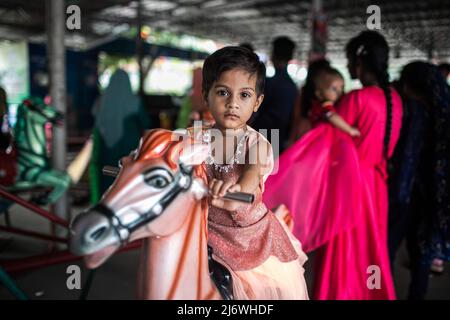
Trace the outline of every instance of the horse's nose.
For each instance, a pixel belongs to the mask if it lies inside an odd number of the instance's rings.
[[[108,228],[104,226],[100,226],[98,227],[97,227],[92,230],[90,230],[88,236],[87,234],[87,239],[92,242],[94,242],[101,238],[107,229]]]
[[[87,211],[76,217],[71,227],[72,236],[71,237],[71,245],[70,245],[72,253],[79,255],[83,255],[90,254],[99,250],[113,242],[114,234],[112,227],[108,218],[96,210],[90,209],[92,210]]]
[[[109,220],[104,216],[95,211],[92,211],[89,217],[89,223],[84,224],[83,241],[86,245],[92,245],[101,242],[110,232],[111,226]]]

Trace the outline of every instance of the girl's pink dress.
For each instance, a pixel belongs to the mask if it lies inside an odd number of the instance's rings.
[[[271,209],[283,203],[290,210],[294,220],[294,234],[301,242],[305,253],[319,248],[317,256],[314,298],[319,299],[395,299],[395,294],[388,256],[387,241],[387,184],[386,159],[383,149],[387,112],[385,95],[379,87],[372,86],[353,91],[344,96],[336,107],[338,114],[351,125],[360,129],[361,137],[354,139],[325,121],[315,123],[314,128],[280,156],[273,175],[268,178],[264,195],[264,202]],[[391,155],[398,139],[401,125],[402,109],[401,99],[396,92],[392,89],[392,128],[388,154]]]
[[[265,180],[272,170],[273,166],[273,156],[271,146],[268,151],[268,164],[262,167],[260,185],[256,192],[254,204],[243,204],[236,211],[232,212],[209,205],[208,220],[208,244],[212,247],[214,259],[220,262],[228,268],[233,278],[233,290],[234,298],[238,300],[256,299],[261,300],[308,300],[308,295],[303,266],[307,259],[299,242],[281,219],[266,207],[262,201]],[[218,170],[212,165],[205,164],[208,181],[214,178],[237,183],[246,165],[235,163],[226,172]],[[256,146],[263,141],[269,146],[269,142],[251,127],[247,127],[248,131],[243,158],[247,157],[249,149]],[[200,136],[195,136],[197,140],[204,141],[203,132],[200,132]]]

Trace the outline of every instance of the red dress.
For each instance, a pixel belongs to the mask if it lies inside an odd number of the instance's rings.
[[[378,87],[372,86],[353,91],[344,96],[335,108],[340,116],[352,126],[357,127],[361,133],[360,137],[353,139],[345,133],[324,121],[317,122],[314,128],[281,155],[278,161],[278,171],[267,179],[264,201],[269,208],[285,204],[292,213],[294,221],[294,233],[300,240],[306,253],[318,248],[314,299],[396,299],[390,267],[387,244],[387,187],[386,158],[383,150],[387,111],[384,92]],[[401,126],[402,108],[401,100],[398,94],[392,89],[392,128],[388,154],[391,155],[397,142]]]
[[[328,118],[337,111],[335,109],[333,105],[334,104],[328,103],[324,105],[323,105],[319,102],[316,99],[312,104],[310,116],[310,120],[313,125],[315,125],[320,122],[326,118]]]

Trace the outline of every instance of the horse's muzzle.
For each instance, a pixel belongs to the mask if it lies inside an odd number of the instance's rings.
[[[94,207],[76,217],[72,223],[71,226],[70,251],[76,255],[87,255],[92,254],[109,246],[114,245],[120,245],[120,240],[111,223],[111,220],[102,212],[100,212],[99,207]],[[109,210],[105,206],[101,210]]]

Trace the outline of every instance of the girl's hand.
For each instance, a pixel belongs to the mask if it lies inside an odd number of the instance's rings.
[[[349,136],[355,137],[359,137],[361,135],[360,131],[356,128],[352,127],[350,130],[349,134],[351,135]]]
[[[242,204],[241,202],[224,199],[220,199],[228,192],[237,192],[241,191],[241,186],[238,184],[234,184],[229,181],[225,181],[216,179],[212,179],[209,185],[209,189],[210,193],[213,198],[211,202],[212,205],[218,208],[224,209],[230,211],[234,211],[238,209]]]

